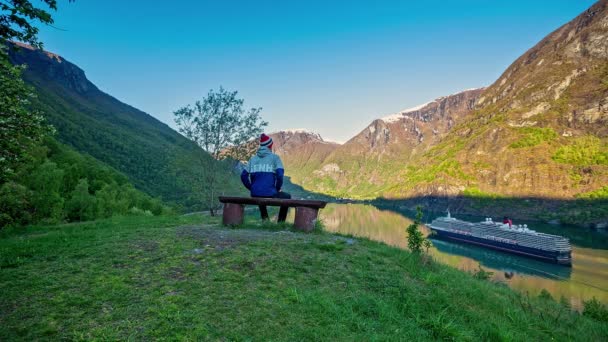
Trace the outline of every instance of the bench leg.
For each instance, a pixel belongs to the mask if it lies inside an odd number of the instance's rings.
[[[267,206],[265,205],[259,205],[259,208],[262,221],[263,220],[268,220],[269,218],[268,212],[267,210]]]
[[[314,208],[302,207],[297,207],[296,210],[294,225],[297,229],[302,230],[308,232],[312,231],[315,225],[317,219],[318,213],[318,209]]]
[[[244,211],[244,206],[240,204],[229,203],[225,203],[223,211],[223,225],[238,225],[243,223]]]
[[[285,222],[288,212],[289,207],[280,207],[278,218],[277,222]]]

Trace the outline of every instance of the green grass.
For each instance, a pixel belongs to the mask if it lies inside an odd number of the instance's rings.
[[[518,294],[510,289],[413,255],[405,251],[367,240],[353,239],[323,233],[307,234],[292,232],[285,226],[248,219],[242,228],[224,228],[217,225],[218,218],[188,216],[184,217],[121,217],[87,223],[14,229],[0,233],[0,340],[76,339],[117,340],[191,340],[208,339],[247,340],[558,340],[605,340],[608,336],[608,326],[595,319],[572,312],[555,301]]]
[[[551,141],[557,138],[557,133],[551,128],[527,127],[516,129],[523,137],[508,146],[512,148],[520,148],[531,147],[536,146],[546,141]]]

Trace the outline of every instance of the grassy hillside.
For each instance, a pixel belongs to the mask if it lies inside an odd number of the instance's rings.
[[[165,201],[200,209],[200,191],[192,187],[192,180],[202,170],[209,169],[216,170],[225,175],[224,191],[238,190],[238,177],[227,177],[231,167],[212,165],[216,162],[197,146],[164,124],[147,114],[121,102],[100,90],[86,78],[83,71],[60,56],[22,46],[18,51],[11,51],[11,61],[16,64],[27,64],[28,68],[24,73],[24,79],[35,88],[38,96],[33,105],[42,111],[47,119],[58,131],[57,137],[60,141],[109,165],[125,174],[137,188],[155,197],[160,197]]]
[[[429,261],[425,262],[405,251],[374,242],[325,234],[303,234],[273,229],[265,231],[251,222],[240,229],[222,229],[213,218],[188,217],[117,218],[89,223],[0,231],[0,339],[94,339],[117,340],[133,339],[326,340],[566,340],[596,341],[608,338],[608,323],[601,321],[605,306],[588,304],[596,319],[577,313],[545,296],[539,298],[518,294],[506,287],[483,280],[483,273],[472,275]]]

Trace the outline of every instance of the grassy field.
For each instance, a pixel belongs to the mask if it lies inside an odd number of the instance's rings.
[[[608,324],[576,313],[551,299],[530,297],[473,276],[379,243],[323,233],[302,234],[271,224],[262,225],[253,220],[239,228],[229,229],[219,226],[215,218],[196,216],[181,217],[121,217],[87,223],[15,229],[0,232],[0,337],[1,341],[52,339],[145,340],[156,339],[179,340],[219,339],[240,340],[430,340],[444,339],[465,340],[607,340]]]

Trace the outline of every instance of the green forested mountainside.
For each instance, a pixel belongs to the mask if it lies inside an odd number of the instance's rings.
[[[134,188],[125,175],[91,157],[80,154],[69,147],[58,142],[53,137],[47,137],[42,145],[33,149],[31,160],[21,168],[11,179],[0,186],[0,228],[9,225],[24,225],[37,222],[52,223],[67,221],[82,221],[125,214],[146,215],[158,215],[167,210],[160,201]]]
[[[197,168],[211,168],[223,173],[231,172],[229,167],[208,167],[215,161],[206,153],[193,143],[153,117],[126,104],[101,91],[86,78],[83,71],[58,55],[23,46],[18,50],[11,51],[10,57],[13,64],[25,64],[29,67],[24,73],[24,79],[34,87],[38,96],[32,105],[42,111],[47,119],[57,130],[57,137],[60,141],[113,167],[126,175],[135,187],[155,197],[161,197],[163,201],[193,208],[200,208],[199,199],[202,194],[194,193],[190,186],[192,178],[197,176]],[[238,177],[226,177],[223,191],[238,191]]]

